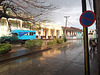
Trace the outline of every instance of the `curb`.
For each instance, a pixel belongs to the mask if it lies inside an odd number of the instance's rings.
[[[52,49],[53,48],[48,48],[46,49],[34,52],[32,52],[25,54],[17,56],[11,58],[5,59],[0,61],[0,63],[3,62],[11,60],[17,59],[21,57],[22,57],[33,54],[33,53],[37,53],[45,51]]]

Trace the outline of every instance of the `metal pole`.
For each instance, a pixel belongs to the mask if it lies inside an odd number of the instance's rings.
[[[68,17],[71,17],[69,16],[63,16],[66,18],[65,29],[65,35],[66,37],[66,33],[67,21]]]
[[[89,54],[88,41],[88,28],[87,27],[83,27],[84,35],[84,62],[85,68],[84,66],[85,70],[85,75],[90,75],[90,71],[89,60]],[[82,0],[82,12],[86,11],[86,0]]]

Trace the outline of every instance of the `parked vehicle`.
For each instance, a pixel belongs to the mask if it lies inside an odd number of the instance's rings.
[[[11,36],[5,36],[1,37],[0,42],[3,43],[9,43],[16,42],[21,41],[19,42],[23,43],[27,40],[31,40],[36,39],[36,31],[32,30],[13,30],[10,32]]]

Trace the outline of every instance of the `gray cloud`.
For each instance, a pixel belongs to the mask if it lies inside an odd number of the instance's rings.
[[[80,25],[79,20],[79,18],[82,13],[82,9],[81,0],[49,0],[49,2],[53,3],[53,5],[57,6],[59,9],[53,11],[49,16],[50,19],[54,21],[54,23],[64,26],[65,26],[65,20],[64,16],[70,16],[68,19],[68,25],[69,27],[72,26],[80,28],[84,28]],[[88,7],[86,8],[89,8],[89,4]]]

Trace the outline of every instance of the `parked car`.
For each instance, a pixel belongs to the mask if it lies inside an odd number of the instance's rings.
[[[10,36],[3,36],[0,38],[0,42],[3,43],[10,43],[8,44],[12,43],[19,42],[22,40],[19,40],[17,36],[12,35]]]

